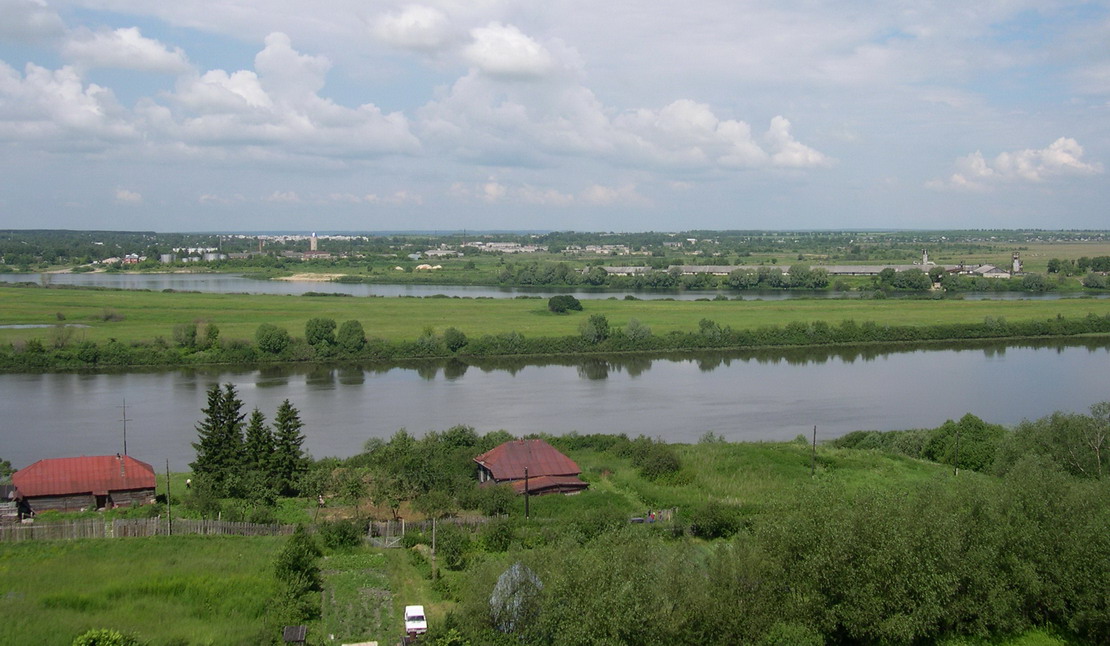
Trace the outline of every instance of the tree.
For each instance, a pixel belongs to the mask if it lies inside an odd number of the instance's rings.
[[[271,472],[277,481],[282,493],[286,495],[295,495],[300,476],[308,467],[308,461],[301,448],[305,438],[301,431],[304,425],[299,416],[299,412],[286,398],[279,407],[274,419],[274,451]]]
[[[580,334],[587,342],[596,344],[601,342],[608,338],[610,334],[609,323],[606,317],[602,314],[593,314],[585,321],[580,325]]]
[[[583,308],[580,301],[574,296],[567,294],[559,294],[550,298],[548,302],[548,310],[554,313],[565,313],[569,311],[582,311]]]
[[[350,353],[356,353],[364,348],[366,341],[366,337],[363,327],[359,321],[355,320],[348,320],[339,326],[336,338],[337,345],[344,351]]]
[[[288,332],[284,329],[270,323],[261,323],[257,329],[255,336],[257,346],[264,352],[272,354],[279,354],[290,344],[290,338]]]
[[[322,345],[330,347],[336,345],[335,329],[336,331],[336,324],[335,319],[318,317],[307,320],[305,327],[305,339],[308,344],[314,346],[318,346]]]
[[[630,340],[637,341],[641,341],[651,337],[652,333],[651,328],[641,322],[636,318],[630,318],[625,328],[625,334]]]
[[[241,466],[241,455],[243,447],[242,424],[245,416],[241,411],[243,403],[238,397],[234,385],[228,382],[222,389],[218,384],[212,386],[207,392],[207,406],[202,411],[206,417],[195,426],[198,433],[198,442],[191,444],[196,452],[196,460],[189,465],[195,473],[208,477],[214,486],[221,489],[232,472]]]
[[[244,448],[244,467],[268,473],[273,457],[275,442],[272,430],[265,424],[265,417],[257,407],[252,412],[246,430]]]
[[[456,352],[466,346],[468,342],[467,336],[459,330],[453,327],[448,327],[443,334],[443,342],[446,348],[452,352]]]

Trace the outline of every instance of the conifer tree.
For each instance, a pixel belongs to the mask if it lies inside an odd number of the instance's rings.
[[[206,417],[196,425],[198,440],[193,446],[196,452],[196,460],[189,465],[197,475],[206,477],[217,490],[222,490],[230,476],[241,465],[243,444],[242,426],[245,415],[240,412],[243,404],[237,395],[234,385],[229,383],[222,389],[218,384],[211,387],[207,392],[207,405],[202,411]]]
[[[246,430],[244,449],[244,468],[265,472],[269,472],[273,460],[274,446],[274,437],[272,431],[265,422],[265,417],[257,407],[252,412]]]
[[[286,398],[279,407],[274,419],[274,449],[271,473],[275,476],[284,495],[293,495],[297,493],[296,484],[301,474],[307,470],[308,461],[301,448],[305,438],[301,432],[304,425],[299,416],[299,412]]]

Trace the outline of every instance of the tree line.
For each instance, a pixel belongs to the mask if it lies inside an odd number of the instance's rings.
[[[352,320],[339,325],[330,318],[313,318],[306,323],[303,337],[294,337],[285,328],[266,322],[257,327],[253,343],[238,339],[222,339],[215,324],[183,324],[175,327],[172,343],[160,338],[152,342],[88,341],[72,344],[64,339],[51,344],[37,338],[0,346],[0,370],[14,371],[142,366],[166,366],[232,363],[240,364],[313,362],[339,360],[383,362],[410,359],[564,355],[630,352],[652,352],[895,343],[1021,338],[1059,337],[1110,333],[1110,315],[1091,315],[1080,318],[1059,317],[1043,320],[1009,321],[1001,317],[986,317],[982,322],[905,326],[845,320],[833,325],[821,320],[739,330],[702,318],[696,330],[656,334],[638,319],[631,319],[623,326],[613,325],[604,314],[590,314],[581,322],[577,335],[553,337],[526,337],[516,331],[472,337],[452,326],[438,334],[428,326],[417,339],[391,341],[367,335],[360,322]]]

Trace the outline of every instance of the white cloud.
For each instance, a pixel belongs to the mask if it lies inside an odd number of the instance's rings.
[[[62,55],[82,68],[108,68],[178,74],[188,71],[192,68],[181,48],[170,49],[160,42],[142,36],[138,27],[116,29],[112,31],[104,30],[94,32],[83,28],[72,31],[62,49]]]
[[[598,185],[592,185],[582,192],[581,199],[584,203],[595,205],[614,205],[618,204],[640,206],[649,206],[652,202],[638,193],[634,185],[627,185],[615,187],[610,187]]]
[[[1083,161],[1084,149],[1075,139],[1060,137],[1044,149],[1028,149],[1001,153],[989,162],[979,151],[955,160],[956,171],[946,180],[932,180],[926,183],[926,187],[938,190],[984,191],[999,183],[1038,183],[1062,176],[1088,176],[1101,173],[1103,168],[1100,163]]]
[[[555,60],[547,49],[512,25],[504,25],[498,22],[492,22],[485,27],[472,29],[470,33],[473,42],[464,49],[464,56],[467,61],[487,75],[508,79],[530,79],[543,77],[555,70]]]
[[[264,201],[276,203],[288,203],[286,204],[300,203],[301,200],[297,193],[293,191],[275,191],[264,199]]]
[[[29,63],[23,75],[0,60],[0,139],[50,142],[69,149],[99,148],[109,143],[133,139],[137,134],[125,111],[117,102],[111,90],[94,84],[85,84],[75,69],[67,66],[57,70],[51,70]]]
[[[143,201],[143,196],[137,192],[122,188],[117,188],[115,191],[115,201],[120,204],[137,205],[141,204]]]
[[[638,193],[634,185],[610,186],[592,184],[576,194],[564,192],[552,187],[535,186],[530,184],[508,185],[491,177],[487,182],[470,185],[460,182],[455,183],[450,187],[449,194],[462,200],[470,200],[491,203],[523,204],[539,206],[566,207],[581,205],[603,206],[619,205],[649,206],[652,202]]]
[[[771,160],[773,165],[782,167],[801,168],[824,166],[829,164],[829,159],[821,153],[796,141],[790,133],[790,122],[782,116],[777,116],[772,119],[770,127],[765,137],[772,152]]]
[[[59,16],[42,0],[0,0],[0,33],[0,41],[30,42],[62,35],[64,31],[64,26]]]
[[[384,14],[377,19],[372,30],[375,36],[384,42],[398,48],[429,52],[442,48],[449,42],[450,34],[448,19],[444,13],[435,8],[419,5],[412,5],[397,13]]]

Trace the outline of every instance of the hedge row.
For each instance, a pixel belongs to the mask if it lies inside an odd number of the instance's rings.
[[[371,338],[357,352],[311,345],[301,339],[292,339],[279,353],[266,352],[248,341],[223,339],[205,349],[175,345],[164,341],[126,344],[115,340],[100,344],[91,341],[54,348],[37,339],[0,347],[0,371],[58,370],[146,366],[157,367],[215,364],[289,363],[343,360],[376,362],[430,358],[477,358],[507,356],[557,356],[604,353],[739,349],[773,347],[841,345],[1018,338],[1057,337],[1110,333],[1110,315],[1084,317],[1012,322],[990,316],[980,323],[921,326],[897,326],[847,320],[833,326],[823,321],[763,327],[751,330],[734,330],[703,319],[697,331],[655,335],[641,331],[632,336],[622,328],[612,328],[601,338],[586,335],[528,338],[515,332],[461,339],[430,335],[413,340],[393,341]]]

